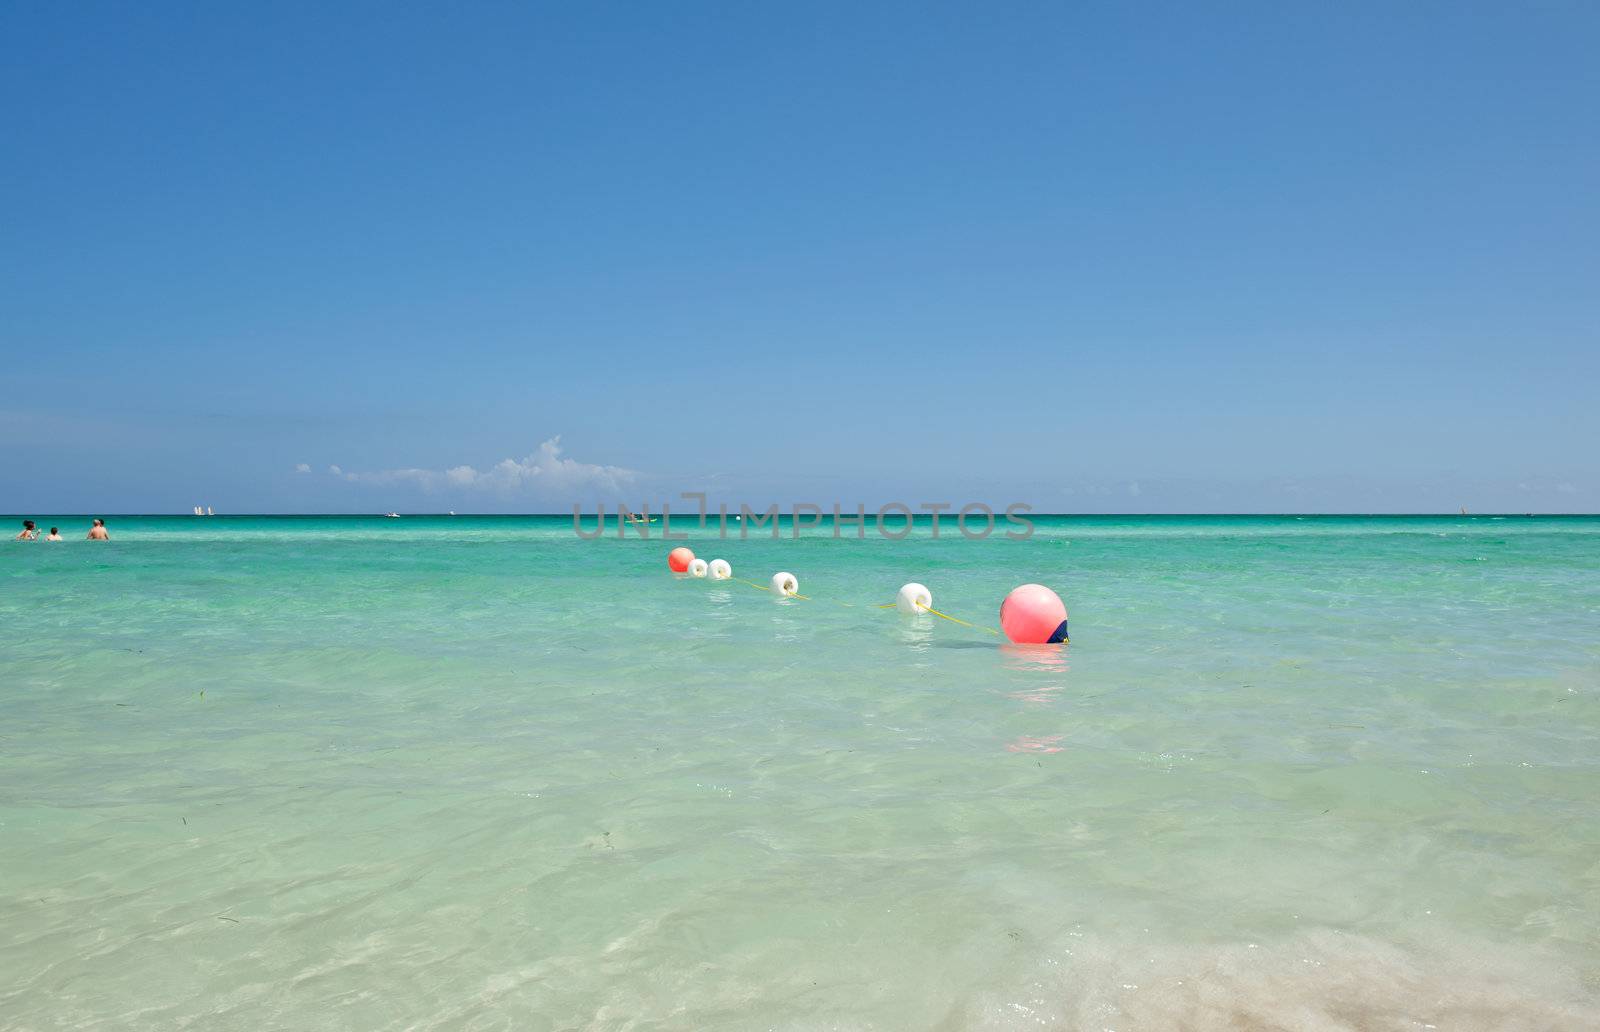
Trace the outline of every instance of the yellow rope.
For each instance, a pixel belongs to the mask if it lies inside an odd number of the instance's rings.
[[[770,592],[770,586],[761,584],[735,577],[728,578],[748,585],[762,592]],[[796,592],[791,592],[782,597],[792,597],[804,600],[812,600],[810,597],[802,595]]]
[[[999,632],[994,629],[973,624],[919,603],[918,607],[923,611],[958,624],[998,636]],[[762,592],[770,592],[770,586],[765,586],[742,578],[730,577],[731,579],[750,586]],[[794,592],[785,596],[811,601],[810,597]],[[895,608],[899,603],[888,603],[875,606],[875,608],[884,609]],[[853,604],[828,600],[847,608],[854,608]]]
[[[928,606],[919,604],[919,607],[924,611],[959,624],[975,629],[983,630],[989,633],[997,635],[999,632],[987,627],[981,627],[955,617],[943,613]]]
[[[921,610],[962,625],[985,631],[989,633],[998,635],[999,632],[989,628],[979,626],[941,612],[921,603],[916,603],[917,607]],[[875,608],[883,609],[896,608],[898,603],[879,604]]]

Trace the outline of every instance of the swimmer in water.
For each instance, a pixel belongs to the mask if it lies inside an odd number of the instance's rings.
[[[36,526],[33,520],[23,520],[22,524],[23,528],[21,532],[16,536],[15,540],[24,541],[36,540],[38,536]]]
[[[58,527],[51,527],[48,535],[44,540],[50,542],[60,542],[65,540],[59,533]]]
[[[92,527],[87,536],[88,540],[97,541],[109,541],[109,535],[105,527],[103,518],[95,518]]]

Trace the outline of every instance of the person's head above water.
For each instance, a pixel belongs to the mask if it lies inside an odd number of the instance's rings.
[[[23,529],[27,531],[32,531],[35,527],[35,522],[32,520],[26,519],[22,521]]]
[[[94,518],[93,525],[98,527],[100,526],[104,526],[104,520],[101,518]]]
[[[52,535],[57,535],[59,532],[57,527],[51,527],[49,533]]]

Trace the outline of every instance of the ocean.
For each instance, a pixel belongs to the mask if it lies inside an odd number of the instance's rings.
[[[1031,540],[972,539],[922,523],[903,541],[818,529],[732,541],[677,523],[689,541],[579,539],[569,517],[109,517],[111,543],[86,543],[87,518],[34,516],[70,539],[0,547],[0,1029],[1579,1029],[1600,1027],[1600,517],[1038,517]],[[1009,647],[989,632],[1006,591],[1029,581],[1058,590],[1071,612],[1070,645]],[[776,570],[794,573],[805,600],[669,574],[664,556],[679,542],[762,586]],[[882,608],[908,580],[929,586],[936,609],[977,626]]]

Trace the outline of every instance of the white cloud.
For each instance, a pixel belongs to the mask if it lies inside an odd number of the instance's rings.
[[[298,474],[307,474],[311,472],[311,468],[309,464],[305,463],[300,463],[295,466],[295,472]]]
[[[508,458],[484,470],[468,465],[460,465],[444,470],[409,468],[364,472],[344,472],[335,465],[329,471],[352,483],[382,485],[414,485],[431,492],[447,488],[491,491],[508,494],[528,489],[548,494],[594,491],[618,491],[637,477],[636,471],[615,466],[584,463],[563,456],[559,435],[540,444],[536,452],[520,460]]]

